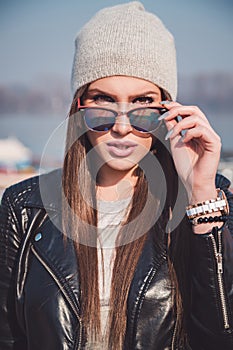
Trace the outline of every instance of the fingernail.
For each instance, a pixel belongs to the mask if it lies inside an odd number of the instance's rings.
[[[162,101],[159,103],[164,105],[165,104],[167,104],[167,105],[171,103],[173,101],[167,100],[163,101]]]
[[[158,118],[159,122],[160,121],[166,118],[169,114],[169,112],[166,112],[159,117]]]
[[[174,128],[170,129],[167,133],[165,137],[165,140],[168,140],[172,134],[174,130],[172,129]]]
[[[187,131],[188,130],[181,130],[180,135],[184,138]]]
[[[177,122],[180,122],[183,118],[179,115],[176,117]]]

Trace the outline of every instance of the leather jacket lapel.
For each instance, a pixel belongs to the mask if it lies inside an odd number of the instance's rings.
[[[41,226],[39,230],[34,233],[32,237],[32,251],[44,266],[62,290],[68,300],[76,310],[80,314],[80,306],[79,302],[80,298],[80,293],[78,277],[77,261],[73,242],[69,237],[65,243],[64,240],[64,235],[58,230],[57,225],[59,225],[59,215],[55,214],[52,219],[54,221],[48,220]]]
[[[131,285],[128,298],[128,320],[131,322],[128,322],[128,327],[127,342],[130,342],[130,338],[133,339],[139,310],[140,310],[145,294],[149,287],[151,282],[158,270],[161,264],[164,260],[166,256],[166,246],[165,242],[160,242],[160,244],[155,244],[153,237],[153,231],[151,230],[148,235],[134,275]]]

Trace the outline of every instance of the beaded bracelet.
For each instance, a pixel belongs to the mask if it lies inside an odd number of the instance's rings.
[[[224,222],[225,224],[226,220],[227,222],[228,216],[224,215],[226,216],[220,215],[222,216],[217,216],[201,217],[195,218],[192,220],[189,221],[195,226],[199,224],[206,223],[220,222]]]

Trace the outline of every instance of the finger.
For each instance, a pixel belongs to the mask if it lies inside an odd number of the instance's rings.
[[[170,109],[159,118],[159,120],[164,120],[169,121],[174,120],[177,116],[181,115],[183,119],[184,118],[194,115],[196,115],[207,123],[209,124],[209,123],[204,113],[196,106],[183,106],[181,105],[177,106],[177,105],[170,108]],[[168,110],[167,106],[166,107]]]
[[[189,129],[186,132],[182,139],[183,143],[187,143],[194,139],[199,139],[206,146],[204,146],[206,150],[210,150],[213,151],[213,149],[220,150],[221,148],[221,140],[219,136],[215,133],[213,129],[209,129],[203,126],[199,125],[199,126]]]
[[[211,124],[204,123],[206,122],[199,117],[200,116],[195,115],[194,116],[190,116],[186,118],[182,119],[177,123],[175,123],[171,124],[171,121],[166,123],[167,124],[169,124],[168,130],[170,131],[169,133],[169,137],[166,138],[173,138],[180,134],[181,135],[183,136],[187,131],[187,129],[196,128],[194,127],[201,126],[205,127],[209,130],[211,130],[212,129],[210,125]],[[172,130],[172,131],[169,130],[173,129]]]
[[[166,101],[161,101],[160,104],[169,110],[170,109],[173,107],[178,106],[182,106],[182,104],[175,101],[172,101],[168,100]]]

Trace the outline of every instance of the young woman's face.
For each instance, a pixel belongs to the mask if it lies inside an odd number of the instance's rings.
[[[100,157],[103,164],[103,170],[108,172],[115,171],[131,171],[149,151],[152,145],[152,137],[150,133],[143,134],[135,131],[130,124],[128,117],[124,113],[116,118],[114,126],[108,132],[102,132],[88,131],[87,135],[92,145]],[[130,109],[148,106],[158,106],[161,99],[161,93],[159,88],[152,83],[138,78],[123,76],[113,76],[100,79],[90,84],[88,89],[83,98],[83,104],[86,106],[111,108],[111,104],[117,102],[127,105],[127,110]]]

